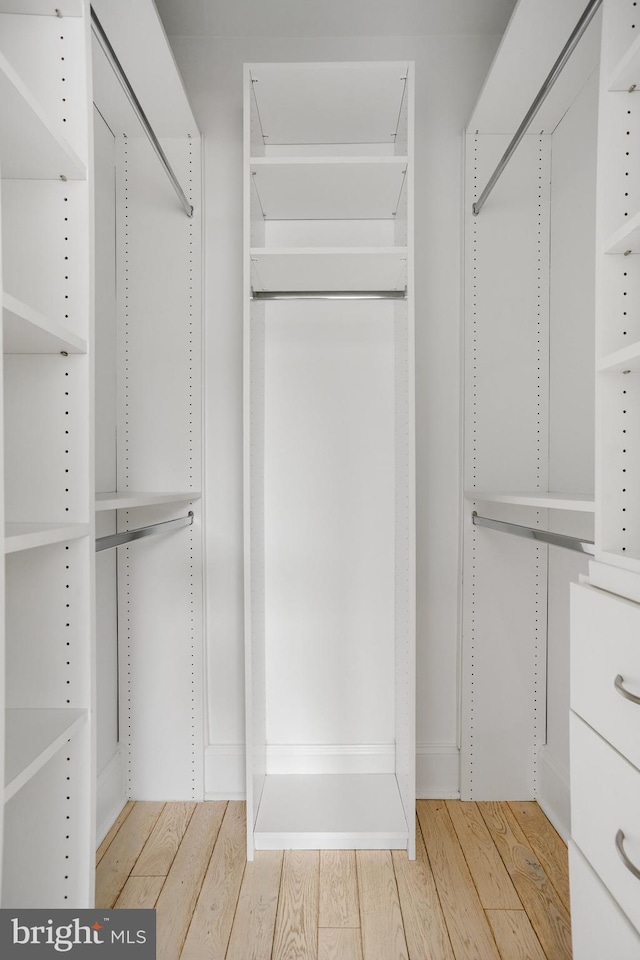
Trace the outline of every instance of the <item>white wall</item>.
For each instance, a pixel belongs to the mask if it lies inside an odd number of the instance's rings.
[[[462,131],[496,49],[499,38],[448,36],[434,37],[275,39],[169,37],[205,142],[205,225],[206,353],[204,359],[206,386],[207,622],[208,731],[207,796],[234,796],[243,789],[242,429],[242,62],[405,59],[416,60],[416,316],[418,587],[418,792],[438,797],[458,790],[458,636],[459,580],[461,201]]]

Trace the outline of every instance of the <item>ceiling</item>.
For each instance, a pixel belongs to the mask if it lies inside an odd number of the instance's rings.
[[[399,36],[441,34],[501,35],[504,31],[517,0],[155,0],[168,36],[251,37],[324,37]]]

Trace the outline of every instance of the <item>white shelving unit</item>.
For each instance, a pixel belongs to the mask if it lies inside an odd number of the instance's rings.
[[[411,64],[389,63],[261,64],[245,68],[245,527],[248,857],[257,849],[302,848],[406,848],[414,857],[415,749],[415,624],[413,306],[413,137]],[[395,300],[353,300],[340,293],[396,293]],[[287,303],[251,296],[266,292],[286,294]],[[295,294],[314,294],[314,299],[295,299]]]
[[[93,373],[90,355],[93,327],[90,155],[88,4],[80,0],[60,4],[60,14],[37,0],[21,3],[5,0],[0,5],[0,205],[2,213],[2,292],[4,439],[4,602],[2,725],[4,795],[1,906],[6,907],[90,907],[94,898],[94,730],[92,722],[94,678],[92,473],[90,423]]]
[[[98,837],[105,835],[126,800],[203,800],[204,751],[202,595],[201,260],[202,201],[200,176],[201,138],[153,1],[131,4],[126,0],[94,0],[93,8],[194,213],[189,218],[99,44],[94,40],[93,61],[95,116],[96,241],[98,255],[96,337],[96,483],[93,501],[98,537],[163,523],[193,513],[194,524],[97,554],[98,656],[102,679],[98,703]]]

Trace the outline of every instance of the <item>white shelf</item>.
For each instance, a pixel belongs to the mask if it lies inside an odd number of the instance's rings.
[[[539,491],[525,492],[487,492],[470,490],[465,492],[466,499],[474,501],[502,503],[513,505],[593,513],[595,509],[595,500],[593,494],[581,494]]]
[[[251,248],[251,263],[252,285],[255,291],[295,291],[316,290],[320,291],[357,290],[402,290],[406,287],[407,269],[407,249],[403,247],[375,248]]]
[[[627,91],[634,84],[640,87],[640,36],[638,36],[612,71],[609,79],[608,88],[611,91]]]
[[[1,164],[0,169],[3,178],[38,179],[57,179],[63,176],[69,179],[86,179],[86,167],[55,126],[6,58],[0,52],[0,129],[2,133],[0,146]]]
[[[88,713],[82,709],[61,709],[51,708],[45,709],[28,708],[6,710],[5,750],[5,772],[4,801],[8,800],[38,772],[42,767],[76,732],[87,721]]]
[[[628,346],[605,356],[597,362],[597,370],[603,372],[621,372],[627,370],[633,373],[640,373],[640,343],[634,342]]]
[[[90,531],[89,524],[75,523],[70,524],[50,523],[13,522],[5,524],[4,552],[6,554],[81,538],[88,536]]]
[[[625,254],[628,250],[633,254],[640,253],[640,212],[637,212],[607,239],[604,250],[605,254]]]
[[[2,297],[3,313],[3,350],[5,354],[44,354],[64,352],[75,354],[87,353],[87,342],[16,298],[5,292]]]
[[[406,85],[407,62],[347,63],[317,63],[259,64],[251,67],[252,84],[266,144],[380,143],[393,144]]]
[[[258,194],[261,210],[267,220],[368,219],[391,219],[395,216],[404,182],[408,161],[406,157],[385,157],[315,158],[304,157],[300,158],[263,158],[251,160],[251,169],[254,186]]]
[[[396,780],[393,774],[332,774],[328,775],[272,775],[265,778],[255,830],[255,849],[403,849],[407,846],[408,831]]]
[[[607,551],[603,550],[597,552],[595,559],[603,563],[629,570],[635,573],[640,573],[640,550],[629,549],[624,551]]]
[[[200,499],[202,493],[195,491],[165,492],[167,493],[119,491],[115,492],[96,493],[95,502],[95,508],[96,512],[112,510],[127,509],[164,504],[177,503]]]

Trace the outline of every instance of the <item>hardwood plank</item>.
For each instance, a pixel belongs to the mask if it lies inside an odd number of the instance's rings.
[[[535,801],[510,801],[509,807],[544,869],[557,891],[566,909],[570,913],[569,869],[568,862],[568,847]]]
[[[492,835],[544,951],[545,955],[555,960],[567,960],[572,957],[569,915],[553,885],[533,852],[507,803],[489,801],[478,803],[478,807]]]
[[[96,867],[102,858],[125,820],[134,806],[134,801],[128,801],[123,808],[100,844],[96,852]]]
[[[195,802],[174,802],[166,805],[154,827],[132,871],[132,876],[166,876],[175,856],[196,806]]]
[[[421,801],[417,803],[418,815],[427,853],[432,870],[456,960],[500,960],[497,948],[446,806],[444,801]]]
[[[253,862],[246,864],[235,917],[232,928],[226,960],[271,960],[274,933],[283,859],[283,851],[257,851]]]
[[[538,939],[524,910],[487,910],[486,914],[493,932],[503,960],[547,960]]]
[[[418,825],[416,832],[416,861],[410,861],[405,851],[394,850],[392,854],[406,939],[410,960],[454,960],[454,955],[421,832]]]
[[[181,960],[225,960],[227,948],[246,861],[246,827],[245,806],[244,802],[229,802],[207,870],[181,955]]]
[[[475,803],[456,800],[445,802],[483,907],[487,909],[505,909],[520,910],[522,905],[509,875],[484,821]]]
[[[164,803],[147,801],[135,803],[98,865],[96,873],[96,906],[110,908],[114,905],[148,837],[164,807]]]
[[[165,881],[165,876],[130,876],[115,904],[115,908],[133,909],[138,908],[154,908]]]
[[[157,903],[157,960],[177,960],[184,942],[192,915],[227,806],[226,801],[198,803],[172,865]]]
[[[410,960],[406,942],[391,852],[387,850],[357,850],[356,857],[361,916],[362,945],[364,960]]]
[[[319,851],[286,850],[284,856],[273,946],[273,960],[317,960],[318,952],[319,866]]]
[[[337,928],[360,927],[355,850],[322,850],[320,854],[320,874],[319,927]]]
[[[321,927],[319,931],[318,942],[318,960],[362,960],[362,950],[360,929],[351,927],[337,928]]]

